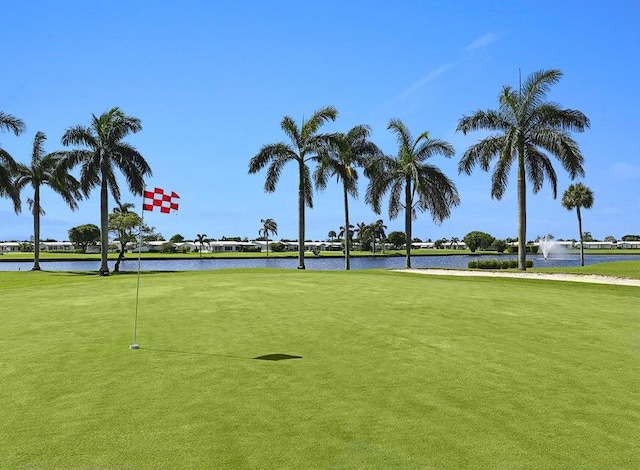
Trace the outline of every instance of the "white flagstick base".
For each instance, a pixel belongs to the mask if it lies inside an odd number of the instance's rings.
[[[140,345],[138,344],[132,344],[128,347],[131,349],[140,349]]]

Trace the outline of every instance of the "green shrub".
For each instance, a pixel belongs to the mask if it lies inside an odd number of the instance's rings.
[[[271,251],[276,252],[282,252],[285,250],[285,246],[283,243],[279,242],[273,242],[275,243],[271,243],[270,246]]]
[[[507,245],[506,241],[496,239],[493,244],[494,249],[499,253],[503,253],[505,250],[507,246]]]
[[[176,251],[176,247],[171,242],[167,242],[162,244],[159,248],[160,253],[175,253]]]
[[[477,269],[478,267],[478,261],[474,260],[468,262],[468,268],[473,269]]]

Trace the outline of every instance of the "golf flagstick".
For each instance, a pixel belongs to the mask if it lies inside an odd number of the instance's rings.
[[[178,210],[179,204],[176,200],[180,198],[179,195],[172,191],[167,193],[162,189],[156,187],[153,191],[147,191],[145,186],[143,193],[143,197],[142,212],[139,237],[138,252],[137,283],[136,288],[135,314],[133,338],[133,342],[130,346],[130,349],[140,349],[140,345],[137,342],[138,309],[139,299],[140,273],[141,263],[142,234],[144,225],[144,211],[153,211],[156,207],[161,213],[168,214]]]
[[[137,334],[138,312],[139,294],[140,276],[141,258],[142,236],[142,229],[144,226],[144,208],[141,212],[141,222],[139,230],[138,245],[138,254],[137,277],[136,289],[135,310],[134,325],[133,338],[133,342],[130,346],[130,349],[139,349],[140,347],[137,341]],[[143,207],[144,205],[144,190],[143,192]]]

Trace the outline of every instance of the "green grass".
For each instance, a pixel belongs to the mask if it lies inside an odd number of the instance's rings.
[[[379,271],[328,272],[287,270],[223,270],[203,272],[146,274],[141,277],[138,340],[143,349],[131,351],[136,275],[102,277],[82,273],[0,272],[1,317],[0,344],[0,469],[197,469],[202,468],[397,469],[635,469],[640,459],[640,292],[639,288],[532,280],[439,277]],[[289,354],[301,359],[266,361],[253,359],[266,354]]]
[[[569,267],[547,268],[538,268],[532,269],[532,271],[543,272],[553,272],[575,274],[585,274],[609,276],[619,277],[623,278],[640,279],[640,262],[636,261],[619,261],[613,262],[599,263],[582,267]]]

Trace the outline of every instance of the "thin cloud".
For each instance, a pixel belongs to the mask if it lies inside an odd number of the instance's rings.
[[[620,180],[624,180],[635,179],[640,178],[640,165],[636,165],[625,163],[618,163],[613,166],[610,171],[612,176],[616,179]]]
[[[479,49],[484,48],[495,42],[500,38],[500,34],[494,33],[495,32],[490,32],[470,43],[465,49],[467,51],[471,51]]]
[[[422,78],[412,84],[404,91],[397,96],[395,101],[404,100],[416,92],[426,84],[432,81],[445,73],[449,70],[454,67],[455,63],[447,63],[432,71]]]

